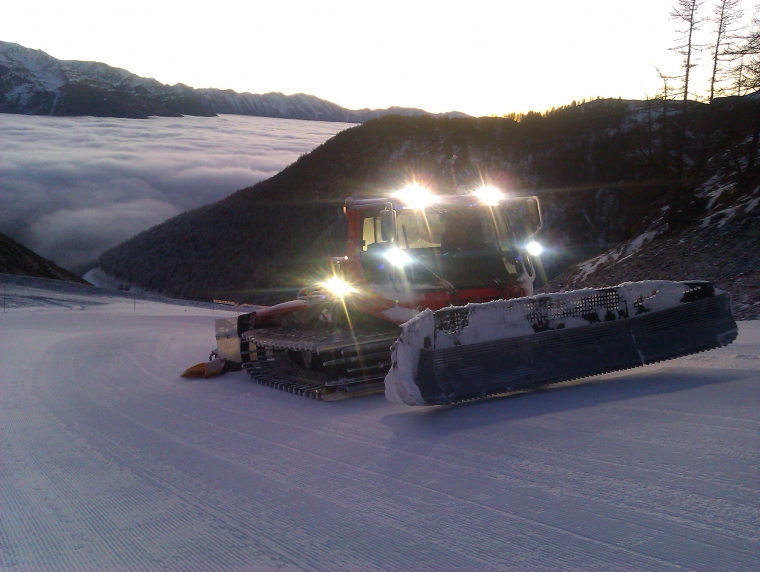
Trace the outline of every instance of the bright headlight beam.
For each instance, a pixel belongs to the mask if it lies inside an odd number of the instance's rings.
[[[484,186],[475,190],[472,194],[477,197],[480,202],[486,206],[496,206],[507,197],[497,188],[490,186]]]
[[[356,291],[352,285],[338,276],[334,276],[321,283],[321,285],[334,295],[338,297],[342,298],[351,293]]]
[[[392,194],[393,197],[397,198],[408,207],[421,210],[429,206],[438,202],[439,198],[427,189],[418,185],[411,185]]]
[[[541,244],[535,241],[531,241],[526,245],[526,249],[529,254],[535,256],[539,256],[543,252],[543,248]]]
[[[404,252],[397,248],[393,248],[385,252],[383,256],[389,262],[393,265],[400,268],[406,265],[412,261],[411,257]]]

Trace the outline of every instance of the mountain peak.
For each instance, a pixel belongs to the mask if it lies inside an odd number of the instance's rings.
[[[14,43],[0,41],[0,76],[4,81],[0,83],[0,112],[25,114],[70,116],[85,115],[113,117],[144,118],[151,116],[179,116],[183,115],[212,116],[220,113],[282,118],[357,123],[385,115],[397,114],[410,116],[432,115],[421,109],[394,107],[376,110],[365,109],[351,110],[312,95],[301,93],[286,95],[280,92],[271,92],[263,94],[239,93],[229,89],[202,88],[196,89],[181,83],[169,86],[151,78],[144,78],[126,70],[98,62],[67,60],[59,60],[40,50],[31,49]],[[457,116],[466,117],[463,113],[453,112]]]

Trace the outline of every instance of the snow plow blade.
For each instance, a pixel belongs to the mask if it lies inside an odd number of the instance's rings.
[[[433,312],[427,310],[405,324],[392,353],[392,366],[385,380],[386,396],[389,400],[414,405],[439,405],[456,403],[636,367],[728,345],[737,337],[737,326],[731,314],[729,296],[706,282],[647,281],[600,289],[591,289],[443,309]]]

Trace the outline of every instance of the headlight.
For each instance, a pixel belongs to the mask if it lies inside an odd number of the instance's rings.
[[[348,282],[337,276],[334,276],[319,284],[337,297],[343,298],[347,295],[356,291],[356,289]]]
[[[497,188],[490,186],[484,186],[474,191],[473,190],[473,195],[477,197],[481,203],[487,206],[496,206],[507,197]]]
[[[396,248],[392,248],[384,253],[383,257],[395,266],[400,267],[404,266],[412,261],[411,257],[401,250]]]
[[[543,251],[542,245],[535,241],[531,241],[526,245],[526,249],[529,254],[535,256],[539,256]]]
[[[439,198],[427,189],[418,185],[411,185],[403,189],[392,194],[393,197],[397,198],[407,206],[416,209],[423,209],[439,201]]]

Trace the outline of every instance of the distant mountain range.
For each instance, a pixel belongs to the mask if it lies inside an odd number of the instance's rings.
[[[165,85],[154,79],[140,77],[128,71],[97,62],[87,62],[57,59],[40,50],[30,49],[14,43],[0,41],[0,112],[34,115],[73,116],[86,115],[108,117],[143,118],[150,116],[213,116],[220,113],[280,118],[358,123],[386,115],[418,116],[432,115],[421,109],[396,107],[379,110],[351,110],[314,96],[305,94],[285,95],[281,93],[252,94],[209,88],[195,89],[183,84]],[[439,115],[453,117],[468,117],[459,111]]]

